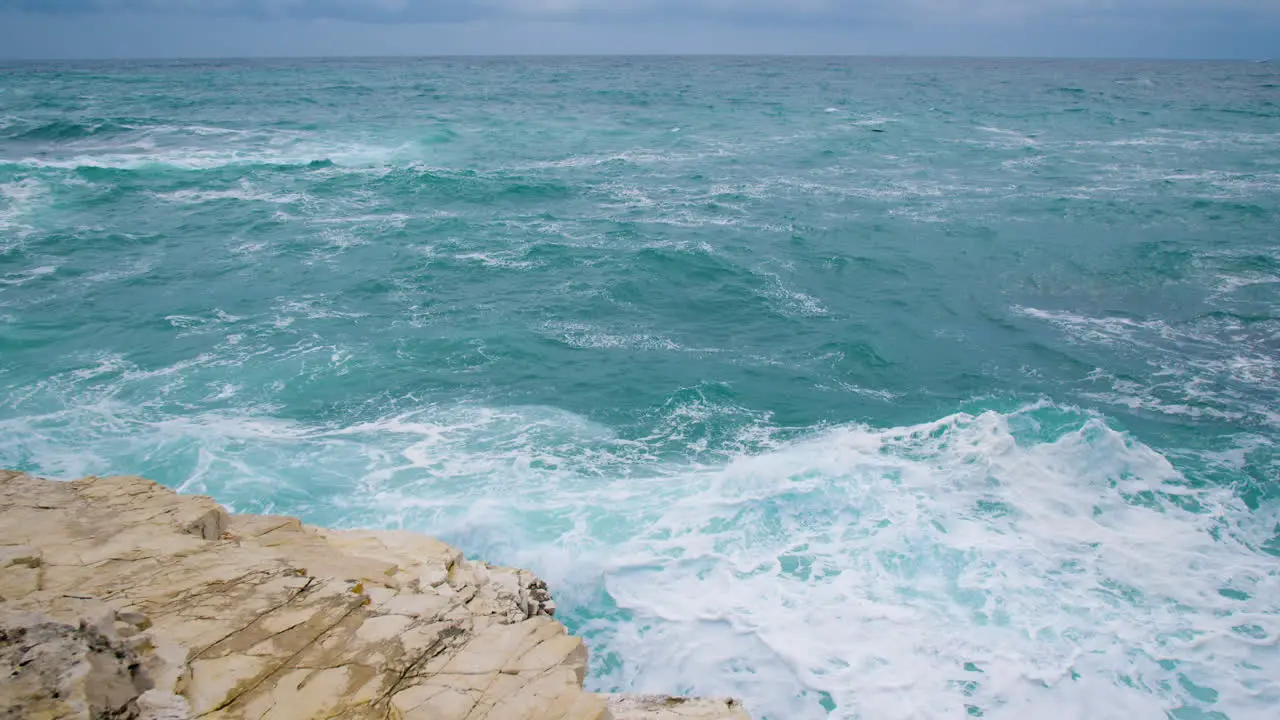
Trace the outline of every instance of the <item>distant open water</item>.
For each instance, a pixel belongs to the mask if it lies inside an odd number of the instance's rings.
[[[1280,697],[1280,69],[1275,64],[705,58],[337,61],[20,65],[0,67],[0,465],[57,477],[129,472],[214,497],[238,511],[288,513],[320,525],[405,528],[436,534],[487,560],[533,568],[553,585],[565,620],[592,648],[591,688],[742,696],[756,718],[1276,718]]]

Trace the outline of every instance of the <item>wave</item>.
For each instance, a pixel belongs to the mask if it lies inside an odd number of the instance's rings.
[[[306,154],[261,153],[247,155],[238,151],[184,149],[179,151],[157,152],[140,149],[134,152],[111,152],[99,154],[85,154],[62,158],[46,158],[28,157],[12,160],[0,160],[0,167],[6,164],[24,169],[45,169],[87,171],[136,171],[154,168],[170,168],[178,170],[211,170],[230,167],[245,168],[261,167],[283,169],[326,169],[339,164],[336,158]],[[362,158],[349,157],[342,160],[360,163]]]
[[[538,267],[541,263],[534,261],[515,259],[525,254],[521,252],[493,253],[477,252],[455,254],[453,259],[468,262],[475,262],[489,268],[524,269]]]
[[[554,585],[566,620],[592,646],[594,688],[739,695],[758,718],[951,717],[1127,718],[1216,711],[1235,717],[1261,717],[1280,700],[1280,574],[1276,570],[1278,506],[1248,509],[1230,488],[1186,477],[1167,458],[1087,412],[1048,403],[948,417],[917,425],[877,428],[857,424],[789,432],[697,391],[658,411],[653,434],[636,438],[568,411],[542,406],[437,405],[344,424],[310,424],[274,417],[264,407],[168,416],[160,406],[126,406],[106,396],[50,413],[0,420],[0,463],[60,476],[128,470],[146,473],[189,492],[207,492],[240,511],[295,513],[316,523],[407,528],[440,534],[476,556],[533,567]],[[138,373],[117,360],[64,380],[68,387]],[[736,433],[708,454],[698,428],[727,421]],[[234,396],[236,387],[223,384],[210,397]]]
[[[17,272],[0,275],[0,286],[20,286],[32,281],[48,276],[53,275],[57,270],[57,266],[51,265],[36,267]]]
[[[1017,307],[1015,313],[1051,324],[1061,330],[1072,343],[1105,349],[1112,360],[1128,358],[1145,369],[1142,380],[1134,379],[1134,373],[1100,367],[1090,379],[1110,384],[1108,391],[1086,393],[1085,397],[1136,410],[1147,410],[1163,414],[1240,421],[1265,427],[1280,427],[1280,414],[1274,405],[1280,397],[1280,363],[1274,351],[1280,342],[1280,320],[1273,317],[1247,317],[1225,312],[1208,313],[1188,322],[1178,323],[1117,317],[1096,317],[1070,312]]]
[[[842,427],[681,480],[696,487],[653,518],[639,537],[608,553],[602,586],[629,622],[587,621],[588,637],[605,636],[623,664],[600,684],[644,690],[675,687],[703,692],[746,692],[753,712],[769,717],[884,717],[1138,717],[1207,706],[1199,689],[1210,689],[1218,709],[1240,717],[1263,712],[1259,697],[1277,698],[1280,686],[1249,667],[1273,667],[1279,628],[1265,594],[1277,585],[1272,558],[1260,551],[1251,518],[1234,530],[1222,517],[1243,518],[1241,503],[1226,491],[1192,491],[1166,459],[1096,419],[1055,417],[1062,408],[1041,407],[1006,414],[959,415],[905,428]],[[1184,511],[1193,499],[1205,512]],[[1060,426],[1045,433],[1047,418]]]
[[[155,198],[179,204],[199,204],[230,200],[244,202],[258,202],[293,205],[304,202],[308,196],[298,193],[275,193],[257,188],[252,183],[241,179],[237,187],[219,190],[207,190],[185,189],[155,194]]]
[[[816,317],[828,315],[829,311],[818,299],[808,294],[788,287],[778,274],[770,272],[764,272],[758,274],[767,279],[765,287],[761,291],[764,296],[777,303],[779,312],[787,316]]]
[[[137,129],[135,125],[109,120],[87,120],[80,122],[68,120],[57,120],[33,126],[27,123],[18,123],[2,128],[6,131],[5,139],[15,141],[33,141],[62,142],[117,135]]]
[[[976,129],[989,133],[997,138],[999,143],[1006,146],[1025,147],[1034,147],[1040,144],[1034,136],[1018,131],[988,126],[980,126]]]
[[[544,327],[545,331],[556,340],[572,347],[583,349],[635,349],[649,351],[688,351],[680,345],[666,336],[643,333],[620,333],[612,332],[584,323],[548,322]],[[715,349],[697,349],[693,352],[715,352]]]
[[[0,254],[7,253],[36,231],[35,227],[28,222],[28,215],[35,209],[46,201],[49,193],[47,186],[33,178],[24,178],[13,182],[0,183]]]
[[[412,144],[384,145],[336,141],[329,142],[298,133],[272,130],[255,133],[201,127],[165,126],[151,129],[116,142],[99,144],[77,143],[23,155],[0,156],[0,167],[7,165],[22,170],[42,169],[135,171],[152,168],[170,168],[178,170],[209,170],[230,167],[235,168],[272,167],[284,169],[303,168],[312,170],[380,168],[393,163],[402,164],[418,161],[422,152]],[[199,143],[193,143],[191,135],[201,136]]]

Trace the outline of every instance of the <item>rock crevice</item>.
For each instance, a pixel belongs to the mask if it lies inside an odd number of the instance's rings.
[[[140,477],[115,477],[56,482],[0,470],[0,671],[10,675],[0,692],[0,720],[22,717],[163,720],[336,718],[466,720],[658,720],[665,718],[744,720],[747,716],[737,701],[597,695],[583,690],[588,650],[553,617],[556,607],[545,584],[529,572],[466,560],[458,550],[430,537],[407,532],[335,531],[310,527],[288,517],[230,515],[208,497],[180,495]]]

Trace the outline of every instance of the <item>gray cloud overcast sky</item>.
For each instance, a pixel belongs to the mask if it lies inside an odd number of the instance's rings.
[[[0,0],[0,57],[95,57],[579,53],[769,53],[1180,57],[1269,57],[1280,54],[1280,0]]]

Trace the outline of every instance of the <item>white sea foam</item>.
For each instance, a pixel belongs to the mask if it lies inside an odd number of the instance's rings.
[[[651,350],[684,350],[680,345],[666,337],[644,333],[623,333],[609,332],[594,326],[582,323],[552,322],[543,327],[558,340],[573,347],[585,349],[628,349]]]
[[[829,312],[818,299],[801,291],[788,287],[778,274],[770,272],[759,273],[768,280],[762,293],[772,301],[783,314],[801,316],[817,316],[824,315]]]
[[[1184,683],[1215,689],[1220,711],[1252,718],[1280,696],[1274,673],[1279,626],[1270,594],[1280,588],[1274,559],[1247,549],[1253,538],[1231,538],[1228,517],[1245,512],[1226,492],[1194,493],[1211,511],[1197,516],[1169,501],[1134,502],[1143,493],[1187,496],[1177,472],[1159,455],[1093,420],[1049,443],[1020,442],[1008,416],[989,414],[889,430],[846,427],[682,480],[699,489],[681,497],[605,563],[605,586],[619,607],[636,614],[636,621],[615,627],[594,626],[628,662],[611,682],[641,690],[691,686],[699,692],[763,693],[751,709],[768,717],[821,717],[816,695],[823,692],[835,702],[837,717],[954,717],[973,707],[992,717],[1157,717],[1184,704],[1204,708]],[[1234,588],[1252,596],[1239,602],[1217,592]]]
[[[304,202],[307,196],[296,193],[275,193],[257,188],[251,183],[242,179],[237,187],[220,190],[199,190],[187,189],[155,194],[158,199],[181,204],[197,204],[227,200],[236,200],[244,202],[262,202],[278,204],[292,204]]]
[[[1280,133],[1254,133],[1225,130],[1173,130],[1165,128],[1156,128],[1138,136],[1108,140],[1088,139],[1071,141],[1071,146],[1086,147],[1104,146],[1109,147],[1165,147],[1181,150],[1198,150],[1241,145],[1254,145],[1273,146],[1280,143]]]
[[[85,167],[129,170],[158,165],[190,170],[204,170],[232,166],[261,164],[304,165],[317,161],[328,160],[345,169],[389,168],[390,163],[404,164],[414,159],[419,152],[409,145],[383,146],[354,143],[329,143],[281,138],[264,145],[257,144],[249,150],[236,147],[193,148],[188,146],[164,148],[145,138],[127,146],[73,147],[74,152],[57,157],[28,157],[15,160],[16,164],[30,168],[76,169]]]
[[[1258,272],[1248,272],[1239,275],[1222,274],[1217,277],[1218,282],[1215,292],[1215,296],[1226,296],[1245,288],[1261,285],[1275,285],[1280,286],[1280,275]]]
[[[620,162],[641,165],[670,165],[694,162],[711,157],[722,157],[734,154],[730,148],[714,147],[700,152],[672,152],[664,150],[646,149],[637,149],[611,153],[579,155],[553,160],[538,161],[509,166],[509,169],[520,171],[549,169],[591,167]],[[679,132],[677,127],[673,132]]]
[[[882,401],[889,402],[897,398],[898,394],[885,390],[869,388],[851,384],[843,381],[836,382],[836,386],[843,390],[858,395],[875,398]]]
[[[471,252],[454,255],[455,259],[479,263],[485,267],[511,269],[527,269],[539,266],[540,262],[517,259],[521,253],[495,253]]]
[[[347,251],[353,248],[368,244],[371,240],[362,234],[357,232],[357,228],[334,225],[325,225],[314,235],[320,242],[307,253],[305,263],[309,264],[322,263],[333,263]]]
[[[856,126],[863,126],[876,127],[895,122],[897,120],[890,118],[877,116],[873,116],[850,122],[850,124]]]
[[[1150,371],[1142,384],[1119,380],[1113,373],[1097,372],[1093,379],[1111,383],[1110,390],[1085,394],[1090,398],[1133,409],[1147,410],[1173,415],[1234,420],[1248,419],[1280,427],[1280,413],[1274,405],[1280,394],[1280,360],[1273,351],[1275,341],[1280,338],[1275,325],[1247,328],[1238,320],[1228,319],[1175,325],[1161,320],[1137,320],[1120,317],[1092,317],[1077,313],[1016,306],[1015,313],[1050,323],[1062,330],[1071,342],[1106,346],[1109,351],[1140,357]]]
[[[266,241],[258,241],[256,242],[242,242],[230,248],[230,250],[233,254],[241,256],[251,256],[258,253],[267,248],[268,244]]]
[[[112,268],[97,271],[84,276],[85,283],[106,283],[145,275],[151,271],[155,265],[156,260],[153,256],[129,260]]]
[[[202,316],[169,315],[164,318],[171,326],[182,331],[179,336],[197,335],[209,332],[223,332],[227,327],[245,319],[244,317],[235,316],[216,308],[210,315]]]
[[[744,224],[741,218],[722,215],[710,215],[696,210],[685,208],[676,208],[671,212],[663,213],[656,217],[646,218],[645,223],[660,224],[691,228],[712,226],[727,227],[738,227]]]
[[[1031,147],[1039,145],[1038,140],[1021,132],[989,126],[980,126],[978,129],[994,136],[1000,144],[1008,146]]]
[[[354,320],[365,317],[365,313],[342,310],[331,307],[334,298],[322,295],[306,295],[298,297],[278,299],[274,306],[272,325],[277,329],[284,329],[300,319],[311,320],[333,319]]]
[[[48,195],[47,186],[32,177],[19,180],[0,184],[0,252],[6,252],[34,232],[34,227],[24,220],[26,215],[44,202]]]
[[[1232,718],[1265,718],[1280,700],[1280,563],[1262,550],[1280,514],[1273,505],[1251,512],[1226,488],[1192,488],[1166,458],[1096,419],[1067,408],[1032,406],[1007,414],[955,415],[919,425],[879,429],[855,425],[813,430],[805,439],[778,443],[767,423],[754,426],[753,449],[702,462],[673,462],[654,450],[674,434],[630,442],[579,416],[549,407],[435,407],[343,427],[308,426],[260,415],[204,414],[150,419],[138,410],[104,400],[53,416],[0,421],[7,442],[0,459],[39,456],[42,471],[68,475],[182,460],[185,490],[212,493],[240,510],[304,513],[314,522],[397,525],[442,533],[474,555],[533,567],[553,584],[566,618],[587,637],[593,652],[593,688],[738,695],[758,718],[923,718],[964,716],[969,707],[989,718],[1164,718],[1168,712],[1220,712]],[[726,409],[698,402],[670,415],[672,428],[687,433]],[[221,398],[235,390],[223,383],[210,389]]]
[[[20,286],[48,275],[54,274],[57,270],[57,265],[47,265],[16,272],[0,275],[0,285],[11,286]]]
[[[453,217],[454,213],[436,210],[416,216],[406,213],[362,214],[348,214],[332,217],[308,217],[307,222],[325,225],[345,225],[349,224],[366,225],[373,225],[377,227],[402,228],[407,222],[415,217],[429,217],[434,218]]]
[[[1162,321],[1136,321],[1128,318],[1116,317],[1095,318],[1067,311],[1052,311],[1029,307],[1013,307],[1015,312],[1034,318],[1050,322],[1069,330],[1073,337],[1092,342],[1105,342],[1117,339],[1124,339],[1130,342],[1142,342],[1130,331],[1137,329],[1147,330],[1157,334],[1167,334],[1171,329]]]

